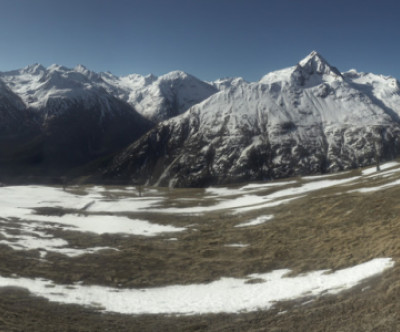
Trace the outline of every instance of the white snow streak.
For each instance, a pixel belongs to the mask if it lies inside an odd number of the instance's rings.
[[[263,279],[261,283],[246,283],[249,279],[224,278],[207,284],[179,285],[144,289],[121,289],[97,286],[84,286],[75,283],[73,287],[55,284],[50,281],[41,279],[13,278],[0,277],[0,287],[12,286],[25,288],[35,295],[40,296],[55,302],[99,307],[107,311],[128,314],[183,314],[188,315],[212,313],[237,313],[245,311],[254,311],[262,309],[269,309],[278,301],[284,301],[324,294],[335,294],[355,286],[367,278],[375,276],[394,266],[393,260],[389,258],[378,258],[368,262],[331,273],[323,270],[312,272],[294,277],[284,277],[291,271],[286,269],[273,271],[268,273],[250,275],[249,278]]]
[[[273,215],[268,215],[264,216],[260,216],[254,219],[247,222],[242,223],[235,226],[236,228],[254,226],[259,225],[264,223],[267,221],[271,220],[273,217]]]
[[[373,187],[369,187],[361,188],[349,191],[350,193],[355,192],[364,193],[368,193],[386,189],[389,188],[399,185],[400,185],[400,179],[380,186]]]
[[[395,162],[390,162],[380,165],[380,170],[384,170],[397,166],[399,166],[400,164],[399,162],[393,161]],[[362,175],[364,176],[372,174],[376,172],[378,174],[380,173],[376,171],[376,166],[365,169],[365,170],[362,171]]]
[[[61,216],[51,216],[35,214],[33,208],[48,207],[70,209],[80,209],[88,205],[91,205],[86,211],[103,212],[121,212],[125,211],[132,212],[147,208],[162,201],[162,198],[128,198],[111,200],[107,200],[100,194],[104,187],[96,187],[90,188],[90,194],[80,196],[63,191],[59,188],[39,186],[9,186],[11,187],[0,187],[0,217],[7,218],[17,218],[21,220],[38,221],[43,229],[46,223],[53,223],[59,226],[64,225],[63,229],[100,234],[109,233],[113,234],[122,233],[147,236],[154,236],[164,232],[179,232],[185,230],[185,228],[157,224],[151,223],[145,220],[133,219],[124,216],[104,215],[88,215],[77,213],[67,213]]]

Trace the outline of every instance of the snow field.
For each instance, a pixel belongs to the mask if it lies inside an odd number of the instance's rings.
[[[273,219],[273,215],[268,215],[264,216],[261,216],[247,222],[241,223],[235,226],[237,228],[253,226],[259,225],[264,223],[272,219]]]
[[[88,205],[87,211],[96,212],[124,212],[135,211],[146,208],[162,201],[162,198],[128,198],[121,200],[104,200],[103,196],[99,194],[105,188],[101,187],[94,187],[90,189],[89,194],[82,196],[71,194],[55,187],[33,186],[17,186],[13,187],[4,187],[0,188],[0,216],[7,219],[16,218],[23,220],[35,221],[44,224],[49,223],[56,224],[66,230],[71,230],[83,232],[91,232],[97,234],[102,234],[106,233],[115,234],[121,233],[135,235],[154,236],[164,232],[179,232],[186,229],[180,228],[169,225],[162,225],[151,223],[145,220],[133,219],[124,216],[102,215],[89,215],[74,213],[69,213],[59,216],[55,216],[39,215],[34,213],[34,208],[49,207],[67,209],[81,209]]]
[[[373,187],[369,187],[361,188],[349,191],[350,193],[354,192],[365,193],[377,192],[376,191],[382,190],[396,186],[400,185],[400,179],[380,186]]]
[[[108,247],[95,247],[80,249],[72,248],[68,247],[69,244],[65,239],[57,238],[43,231],[32,230],[32,226],[28,224],[20,223],[20,230],[22,230],[23,234],[11,235],[4,231],[0,231],[0,234],[6,239],[0,240],[0,244],[4,244],[15,250],[40,250],[41,258],[44,258],[47,254],[47,252],[53,252],[62,254],[70,257],[74,257],[86,254],[91,254],[105,249],[118,250],[114,248]],[[10,227],[6,227],[0,223],[0,227],[3,229],[10,230]]]
[[[69,231],[88,232],[100,235],[105,233],[112,234],[137,235],[150,237],[169,232],[183,232],[186,228],[151,223],[145,220],[129,218],[125,216],[84,214],[76,213],[67,213],[63,215],[40,215],[35,213],[34,208],[48,207],[66,209],[81,209],[96,204],[95,212],[103,212],[118,211],[126,209],[132,211],[148,207],[161,201],[161,198],[136,199],[128,198],[123,200],[105,201],[102,194],[107,192],[104,187],[95,187],[89,188],[87,195],[76,195],[63,191],[59,188],[39,186],[17,186],[13,187],[0,187],[0,233],[3,238],[0,243],[8,246],[15,250],[39,250],[43,259],[49,252],[59,253],[70,257],[74,257],[85,254],[91,254],[105,249],[118,250],[110,247],[91,247],[83,249],[71,248],[67,240],[53,236],[49,230],[55,229]],[[18,235],[12,232],[14,230],[20,231]]]
[[[261,274],[251,274],[248,279],[225,278],[206,284],[180,285],[153,288],[135,289],[124,289],[96,286],[87,286],[76,284],[69,286],[55,284],[49,280],[21,278],[10,278],[0,277],[0,287],[20,287],[28,289],[34,295],[43,297],[51,301],[70,304],[75,304],[104,309],[106,311],[127,314],[167,314],[190,315],[213,313],[236,313],[269,309],[278,301],[285,301],[325,294],[335,294],[355,286],[366,279],[380,274],[394,265],[393,259],[388,258],[378,258],[368,262],[330,273],[325,270],[311,272],[294,277],[285,277],[291,270],[284,269]],[[263,281],[258,283],[248,283],[247,281],[255,278]]]
[[[53,187],[32,186],[0,187],[0,244],[4,244],[15,250],[39,250],[42,259],[51,251],[71,257],[94,253],[103,250],[118,250],[110,247],[71,248],[67,240],[55,237],[50,231],[55,229],[94,233],[99,235],[104,233],[148,236],[185,231],[187,228],[156,224],[146,220],[129,218],[122,213],[138,212],[147,213],[204,214],[217,211],[230,214],[243,214],[284,204],[324,188],[334,187],[345,188],[349,185],[356,185],[376,174],[372,170],[363,175],[341,179],[331,179],[332,175],[311,177],[276,183],[252,184],[236,188],[210,188],[205,190],[203,199],[215,201],[214,205],[200,207],[201,199],[185,200],[185,207],[164,208],[166,193],[153,189],[146,192],[148,196],[138,198],[134,188],[109,189],[101,186],[86,188],[85,194],[79,195]],[[371,261],[331,273],[327,271],[315,271],[293,277],[287,277],[288,269],[250,275],[242,279],[225,277],[207,284],[178,285],[140,289],[127,289],[75,284],[71,286],[59,285],[48,280],[38,279],[0,277],[0,287],[13,286],[26,288],[35,295],[60,303],[70,303],[101,308],[106,311],[130,314],[167,314],[190,315],[213,313],[237,313],[271,308],[276,302],[336,293],[355,286],[367,278],[378,275],[395,265],[391,258],[378,258]],[[264,212],[260,215],[232,227],[242,228],[260,225],[271,220],[275,217]],[[40,215],[35,213],[35,209],[46,207],[74,210],[63,215]],[[400,180],[388,180],[385,184],[369,188],[356,189],[362,193],[400,185]],[[396,164],[388,163],[381,166],[385,171],[375,175],[394,175],[397,171]],[[252,244],[238,242],[223,245],[234,251]],[[169,237],[168,241],[180,241],[175,237]],[[256,278],[259,282],[251,283]]]
[[[399,166],[400,164],[399,162],[393,161],[395,162],[390,162],[380,165],[380,169],[381,171],[397,166]],[[376,166],[365,169],[365,170],[362,171],[362,175],[364,176],[373,174],[374,173],[380,174],[376,170]]]

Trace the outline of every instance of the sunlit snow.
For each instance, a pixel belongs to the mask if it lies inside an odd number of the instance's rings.
[[[393,161],[395,162],[390,162],[383,164],[379,166],[380,170],[384,170],[397,166],[399,166],[400,164],[399,162]],[[375,166],[366,169],[362,171],[362,175],[364,176],[372,174],[376,172],[378,174],[380,173],[378,172],[377,171],[377,167]]]
[[[92,247],[81,249],[75,248],[71,248],[68,241],[54,236],[45,230],[55,229],[54,226],[45,225],[38,223],[24,222],[20,221],[18,222],[14,221],[14,225],[19,227],[12,227],[8,225],[4,221],[0,221],[0,234],[3,238],[0,243],[8,246],[15,250],[39,250],[42,258],[46,256],[48,251],[62,254],[71,257],[79,256],[85,254],[91,254],[106,249],[116,250],[118,249],[107,247]],[[13,231],[18,233],[12,233]]]
[[[273,215],[267,215],[263,216],[260,216],[254,219],[247,222],[241,223],[235,226],[235,227],[239,228],[242,227],[246,227],[259,225],[264,223],[267,221],[271,220],[273,217]]]
[[[307,298],[324,294],[335,294],[355,286],[367,278],[375,276],[392,267],[395,263],[389,258],[378,258],[368,262],[330,273],[324,270],[311,272],[294,277],[285,277],[291,270],[284,269],[266,273],[249,275],[247,279],[225,278],[205,284],[179,285],[139,289],[123,289],[97,286],[71,285],[59,285],[47,280],[37,279],[0,277],[0,287],[12,286],[25,288],[35,295],[40,296],[54,302],[92,306],[112,312],[128,314],[181,314],[188,315],[212,313],[235,313],[269,309],[278,301],[286,301],[301,298]],[[257,283],[248,283],[252,279],[262,280]]]
[[[93,212],[120,212],[125,210],[132,211],[136,211],[153,206],[154,203],[162,201],[162,198],[135,198],[112,200],[107,200],[99,194],[101,187],[95,187],[91,188],[91,194],[83,195],[75,195],[64,191],[59,188],[40,186],[9,186],[11,187],[0,187],[0,216],[7,219],[16,218],[22,220],[37,221],[42,229],[47,223],[52,223],[53,227],[58,226],[66,230],[73,230],[83,232],[90,232],[98,234],[111,233],[122,233],[147,236],[153,236],[165,232],[179,232],[185,230],[185,228],[151,223],[145,220],[129,218],[124,216],[106,215],[88,215],[81,213],[66,213],[62,215],[44,215],[36,214],[34,208],[47,207],[79,210],[88,206],[87,210]]]
[[[400,180],[397,180],[380,186],[370,187],[366,187],[353,190],[349,191],[350,192],[368,193],[386,189],[389,188],[400,185]]]

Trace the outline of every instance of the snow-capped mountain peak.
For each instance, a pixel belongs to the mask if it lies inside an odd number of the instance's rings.
[[[103,82],[102,86],[110,93],[117,96],[127,102],[146,118],[156,122],[161,121],[180,114],[184,112],[194,105],[204,100],[213,94],[218,90],[212,85],[202,81],[193,76],[182,71],[173,71],[158,77],[152,74],[145,76],[137,74],[131,74],[123,77],[119,77],[104,73],[101,74]]]
[[[58,71],[65,72],[70,70],[66,67],[58,64],[54,64],[50,65],[47,69],[47,71],[54,72],[54,71]]]
[[[200,103],[191,107],[189,111],[168,121],[163,122],[117,157],[107,173],[112,176],[146,179],[152,184],[178,186],[202,186],[219,183],[252,180],[259,180],[348,169],[373,163],[377,156],[388,159],[400,154],[400,95],[395,79],[371,74],[341,73],[316,52],[312,52],[294,66],[267,74],[259,82],[232,84],[235,80],[218,80],[213,86],[227,86]],[[157,154],[153,149],[157,146]]]
[[[212,82],[209,83],[214,86],[220,91],[228,89],[231,87],[235,87],[238,86],[242,84],[248,84],[248,82],[241,77],[228,77],[226,78],[218,79]]]
[[[333,171],[371,164],[377,155],[389,159],[400,154],[400,83],[393,77],[350,71],[342,74],[317,52],[313,52],[293,66],[269,73],[258,82],[248,83],[241,78],[223,79],[208,83],[182,71],[174,71],[161,76],[133,74],[121,77],[106,73],[95,73],[80,64],[72,69],[57,65],[45,68],[38,63],[15,71],[0,73],[0,92],[3,102],[0,117],[10,118],[10,114],[20,114],[7,122],[6,128],[10,133],[21,121],[38,123],[35,130],[45,134],[45,146],[49,160],[54,160],[54,152],[68,149],[78,151],[71,162],[76,163],[108,153],[129,143],[135,142],[115,159],[107,172],[110,176],[143,179],[159,185],[202,186],[213,183],[269,179],[301,174]],[[156,122],[160,122],[150,133],[133,142]],[[63,151],[56,155],[63,161]],[[104,149],[103,136],[108,145]],[[66,137],[69,143],[63,143]]]
[[[77,72],[86,73],[89,71],[84,65],[80,64],[76,65],[78,66],[75,66],[73,70]]]
[[[324,82],[343,81],[343,77],[339,70],[331,65],[316,51],[312,51],[311,53],[294,66],[279,70],[267,74],[258,82],[265,84],[272,84],[277,82],[284,85],[290,85],[294,87],[298,85],[303,86],[315,86]]]
[[[162,80],[173,80],[182,79],[186,79],[189,77],[194,77],[183,71],[175,70],[177,71],[172,71],[159,77]]]
[[[45,67],[38,63],[34,63],[36,64],[29,65],[25,67],[20,71],[23,72],[31,74],[36,75],[37,75],[44,72],[46,69]]]
[[[298,66],[308,74],[312,74],[316,73],[322,75],[332,75],[340,77],[342,76],[338,69],[332,66],[316,51],[312,51],[309,55],[299,62]]]

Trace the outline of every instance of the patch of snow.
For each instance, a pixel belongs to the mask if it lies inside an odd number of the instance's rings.
[[[180,208],[173,207],[167,208],[150,209],[146,210],[156,213],[167,213],[190,214],[201,214],[221,210],[232,210],[233,213],[244,212],[264,208],[277,206],[288,202],[293,199],[299,198],[310,192],[326,188],[350,183],[360,178],[358,177],[353,177],[337,180],[327,180],[315,181],[301,185],[297,187],[292,187],[276,191],[267,195],[256,195],[244,194],[243,191],[225,188],[208,188],[209,193],[219,194],[223,197],[237,195],[241,192],[240,196],[234,198],[230,198],[218,201],[216,204],[209,206],[196,206]],[[252,189],[256,192],[266,187],[273,187],[278,185],[272,184],[243,186],[242,188]],[[277,199],[288,197],[289,196],[296,196],[296,197],[277,201]],[[282,182],[286,185],[290,183],[297,183],[295,180],[290,182]],[[278,186],[283,184],[280,181]]]
[[[368,178],[381,177],[388,177],[396,173],[400,172],[400,168],[397,168],[389,170],[385,171],[381,171],[383,170],[370,174],[372,175],[365,176]]]
[[[259,204],[265,202],[267,198],[262,196],[250,195],[242,195],[242,196],[218,202],[217,204],[209,206],[198,206],[179,208],[174,207],[168,208],[151,209],[147,210],[155,213],[190,214],[201,214],[221,210],[228,210],[250,205]]]
[[[94,247],[82,249],[70,248],[68,241],[63,239],[54,237],[46,232],[35,230],[38,226],[38,224],[32,224],[19,222],[18,224],[22,233],[17,235],[13,235],[9,234],[5,231],[0,231],[0,234],[6,239],[0,240],[0,244],[5,245],[15,250],[40,250],[40,255],[43,259],[47,254],[47,252],[56,252],[70,257],[74,257],[86,254],[91,254],[103,249],[114,250],[118,250],[110,247]],[[16,227],[8,227],[4,225],[0,225],[0,229],[8,230],[17,229]]]
[[[242,227],[246,227],[258,225],[262,224],[269,220],[270,220],[275,216],[271,215],[267,215],[265,216],[261,216],[247,222],[242,223],[235,226],[236,227],[238,228]]]
[[[284,186],[297,183],[297,181],[273,181],[275,182],[259,183],[249,184],[240,188],[242,190],[250,190],[257,189],[272,188],[282,186]]]
[[[127,314],[178,314],[191,315],[213,313],[238,313],[246,311],[269,310],[277,301],[286,301],[304,297],[315,296],[323,294],[336,294],[344,290],[354,287],[364,280],[377,275],[394,266],[394,261],[390,258],[378,258],[367,262],[330,273],[324,270],[311,272],[294,277],[285,277],[291,270],[284,269],[260,274],[253,274],[248,277],[262,279],[263,283],[246,283],[247,279],[225,278],[206,284],[180,285],[139,289],[125,289],[75,284],[71,287],[66,285],[58,285],[48,280],[38,279],[0,277],[0,287],[20,287],[28,289],[33,295],[40,296],[54,302],[90,306],[101,307],[106,311]]]
[[[368,193],[386,189],[389,188],[400,185],[400,179],[380,186],[373,187],[369,187],[361,188],[349,191],[349,193],[357,192],[362,193]]]
[[[205,193],[206,195],[225,196],[231,196],[239,194],[237,193],[239,192],[235,189],[223,187],[210,187],[205,189]]]
[[[255,183],[249,184],[239,188],[217,187],[209,187],[205,189],[205,193],[209,195],[222,196],[220,197],[227,196],[233,196],[242,195],[244,191],[247,193],[251,193],[259,191],[270,188],[274,188],[288,185],[297,183],[297,181],[276,181],[272,182],[260,183]]]
[[[395,161],[394,162],[390,162],[380,165],[380,169],[383,170],[393,167],[398,166],[400,165],[400,163]],[[365,169],[365,170],[362,171],[362,175],[364,176],[372,174],[376,172],[378,174],[380,173],[376,171],[376,166]]]
[[[298,199],[303,197],[305,196],[296,196],[298,197],[286,198],[288,199],[274,200],[266,200],[266,203],[261,204],[251,205],[243,207],[236,208],[231,212],[237,214],[244,213],[261,209],[271,208],[274,207],[291,202],[293,200]]]
[[[309,181],[311,181],[324,178],[328,178],[337,176],[347,174],[350,172],[341,172],[339,173],[327,174],[319,175],[305,176],[301,177],[301,179]]]
[[[144,210],[154,206],[163,202],[165,200],[162,198],[156,198],[139,197],[135,198],[113,199],[107,199],[97,200],[95,204],[91,205],[86,211],[97,212],[136,212],[140,210]]]
[[[90,215],[66,214],[59,217],[29,214],[24,218],[41,222],[52,223],[70,226],[72,227],[64,227],[62,229],[83,232],[90,232],[98,234],[117,234],[122,233],[127,234],[147,236],[155,236],[165,232],[180,232],[185,230],[185,228],[180,228],[169,225],[163,225],[151,223],[147,221],[138,219],[131,219],[127,217],[100,215]]]
[[[249,244],[235,243],[231,243],[233,244],[228,244],[224,245],[225,247],[240,248],[244,248],[249,247]]]
[[[137,211],[151,206],[162,201],[164,199],[156,198],[133,198],[117,200],[105,200],[98,194],[105,188],[99,187],[94,187],[90,189],[90,194],[82,196],[76,195],[66,192],[59,188],[40,186],[12,186],[8,187],[0,187],[0,217],[7,218],[17,218],[24,220],[37,221],[43,223],[53,223],[59,225],[68,225],[64,229],[86,232],[92,232],[97,234],[112,233],[122,233],[147,236],[154,236],[164,232],[179,232],[186,229],[167,225],[153,224],[147,221],[120,216],[98,215],[86,215],[75,213],[68,213],[61,216],[51,216],[34,214],[34,208],[45,207],[58,207],[66,209],[81,209],[87,206],[87,211],[106,212]]]
[[[313,191],[341,185],[354,181],[360,178],[358,177],[351,177],[343,179],[335,180],[327,180],[315,181],[308,183],[304,184],[299,187],[294,187],[278,191],[267,196],[271,199],[281,198],[286,196],[297,195],[302,195]]]

